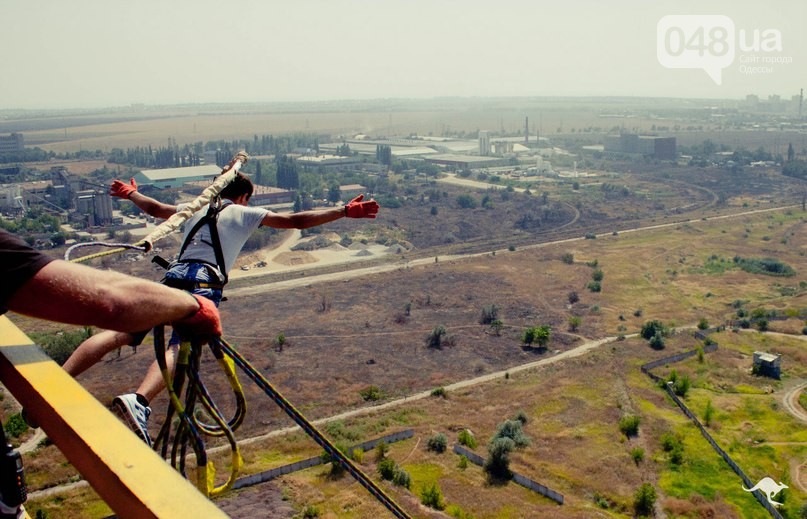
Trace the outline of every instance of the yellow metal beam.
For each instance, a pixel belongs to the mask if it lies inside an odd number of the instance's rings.
[[[0,380],[41,426],[47,435],[120,518],[171,518],[186,517],[215,518],[227,516],[144,443],[52,360],[5,316],[0,316]]]

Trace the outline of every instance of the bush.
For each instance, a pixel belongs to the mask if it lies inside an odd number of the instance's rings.
[[[28,428],[28,426],[23,419],[20,413],[13,413],[4,425],[4,428],[7,435],[11,437],[16,438],[25,432]]]
[[[652,515],[657,497],[656,491],[652,485],[648,483],[644,483],[637,491],[634,498],[634,509],[636,514],[641,516],[644,515]]]
[[[375,452],[377,462],[385,459],[386,455],[389,451],[389,446],[386,442],[382,441],[376,445]]]
[[[430,333],[427,338],[427,343],[428,347],[439,349],[442,347],[443,339],[447,334],[446,328],[442,325],[437,325]]]
[[[380,389],[376,386],[369,386],[359,392],[363,400],[368,401],[376,401],[382,399],[383,395]]]
[[[445,506],[442,493],[436,483],[432,483],[430,486],[424,487],[421,493],[421,503],[424,505],[437,510],[443,510]]]
[[[673,384],[673,390],[675,394],[683,398],[685,398],[691,386],[691,382],[688,375],[684,375],[676,380]]]
[[[644,449],[640,448],[641,447],[637,447],[633,449],[632,449],[630,454],[633,461],[636,465],[637,465],[643,461],[644,457]]]
[[[433,451],[437,453],[442,453],[446,451],[447,445],[447,439],[446,435],[442,433],[437,434],[432,436],[427,440],[427,450]]]
[[[509,456],[510,452],[515,449],[515,444],[512,439],[505,437],[493,439],[488,446],[488,456],[484,463],[483,468],[490,478],[496,480],[509,480],[512,476],[509,466],[510,461]]]
[[[522,429],[522,423],[518,420],[507,420],[500,424],[495,434],[492,439],[492,441],[500,438],[510,438],[514,443],[514,447],[524,447],[530,444],[531,440],[524,433]]]
[[[602,288],[602,286],[600,282],[596,281],[591,281],[585,286],[592,292],[597,293],[601,292]]]
[[[393,476],[392,480],[393,484],[403,487],[410,490],[411,484],[411,478],[410,474],[403,469],[396,465]]]
[[[666,345],[665,343],[664,336],[660,333],[656,333],[649,341],[649,345],[654,349],[659,350],[664,349]]]
[[[513,418],[513,420],[520,422],[522,426],[527,424],[528,420],[528,418],[526,414],[523,410],[519,410]]]
[[[390,481],[394,479],[396,463],[392,459],[386,458],[378,463],[377,469],[382,479]]]
[[[642,325],[640,333],[641,337],[648,341],[656,335],[659,334],[665,336],[669,334],[669,331],[660,320],[652,320],[646,322]]]
[[[81,343],[93,334],[91,327],[84,327],[83,329],[74,331],[66,331],[54,333],[37,333],[33,332],[29,334],[31,340],[40,346],[51,359],[61,366],[70,356]]]
[[[568,264],[573,264],[574,262],[574,257],[573,253],[567,252],[562,255],[561,260],[563,263]]]
[[[441,386],[432,390],[431,395],[431,396],[436,397],[441,397],[445,398],[446,396],[446,392],[445,388]]]
[[[466,456],[465,455],[461,455],[459,459],[457,467],[461,470],[463,470],[467,469],[468,465],[468,460]]]
[[[709,323],[707,319],[703,317],[701,318],[700,318],[696,327],[700,330],[705,330],[709,328]]]
[[[467,429],[464,429],[458,433],[458,441],[460,444],[472,449],[476,448],[477,442],[473,434]]]
[[[498,319],[498,314],[499,308],[496,304],[491,304],[483,307],[479,321],[480,324],[487,325]]]
[[[465,209],[472,209],[477,207],[477,203],[476,199],[472,196],[467,194],[464,194],[457,196],[457,203],[460,208]]]
[[[640,422],[640,417],[632,415],[626,415],[621,418],[619,423],[619,427],[620,431],[628,437],[637,436]]]

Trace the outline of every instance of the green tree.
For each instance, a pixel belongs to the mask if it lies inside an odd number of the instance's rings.
[[[467,194],[464,194],[457,196],[457,203],[460,208],[465,209],[472,209],[476,207],[477,203],[476,199],[472,196]]]
[[[330,203],[335,204],[341,200],[341,192],[340,187],[338,183],[332,183],[329,187],[327,199]]]
[[[668,329],[664,326],[662,322],[658,320],[652,320],[644,323],[641,328],[640,334],[645,340],[649,340],[653,337],[658,334],[665,336],[668,334]]]
[[[642,516],[648,516],[653,515],[657,495],[654,487],[649,483],[643,483],[634,496],[634,510],[637,515]]]
[[[488,446],[488,456],[484,463],[483,468],[490,478],[494,480],[507,480],[511,478],[512,474],[509,468],[510,460],[510,454],[515,448],[515,443],[508,437],[499,437],[491,441]]]

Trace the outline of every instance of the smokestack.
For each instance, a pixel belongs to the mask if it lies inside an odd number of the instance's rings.
[[[527,144],[529,140],[529,130],[528,117],[525,117],[525,135],[524,133],[525,139],[525,144]]]

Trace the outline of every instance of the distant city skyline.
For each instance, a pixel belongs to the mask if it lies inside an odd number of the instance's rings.
[[[807,6],[795,0],[778,1],[775,9],[746,2],[719,1],[662,3],[621,0],[600,3],[589,0],[547,4],[533,1],[423,0],[298,0],[213,2],[209,0],[161,2],[2,0],[0,16],[6,22],[0,36],[0,65],[6,76],[0,87],[0,110],[95,108],[148,104],[280,102],[394,98],[603,96],[741,99],[752,93],[764,100],[773,94],[789,100],[807,86],[807,45],[801,26],[807,17]]]

